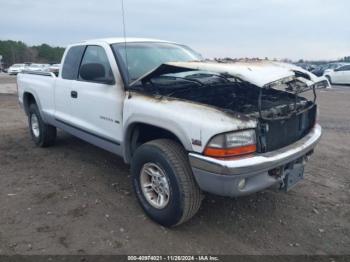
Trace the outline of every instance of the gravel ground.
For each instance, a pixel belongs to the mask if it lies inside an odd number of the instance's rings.
[[[16,78],[15,76],[11,76],[7,74],[0,72],[0,94],[16,94],[16,81],[15,83]]]
[[[197,216],[182,226],[172,229],[166,229],[154,223],[145,217],[132,192],[129,168],[120,158],[86,143],[63,132],[59,132],[56,146],[47,149],[36,148],[30,139],[25,115],[18,105],[16,95],[0,94],[0,254],[188,254],[350,254],[350,171],[350,87],[338,87],[318,92],[320,115],[319,121],[324,129],[323,138],[306,168],[306,179],[288,193],[284,193],[268,190],[246,197],[232,199],[207,195]],[[15,78],[0,74],[0,91],[4,85],[13,84]]]

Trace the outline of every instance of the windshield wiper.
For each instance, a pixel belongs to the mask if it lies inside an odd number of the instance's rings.
[[[228,77],[230,75],[228,75],[221,73],[217,74],[207,73],[195,73],[197,74],[189,75],[186,79],[194,77],[198,76],[201,77],[201,76],[216,77],[223,79],[228,82],[229,82]]]
[[[167,97],[171,97],[175,94],[177,93],[186,92],[191,89],[193,88],[191,87],[182,87],[184,88],[179,88],[173,89],[173,91],[166,94]]]
[[[204,86],[204,84],[200,81],[195,79],[191,79],[183,77],[169,76],[164,75],[162,76],[157,77],[160,78],[168,78],[175,79],[173,80],[179,79],[189,82],[195,83],[201,85],[199,86]],[[152,81],[151,83],[153,84]]]

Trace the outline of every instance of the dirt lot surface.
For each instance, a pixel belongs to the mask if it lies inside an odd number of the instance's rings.
[[[35,147],[29,136],[26,118],[19,106],[15,95],[0,94],[0,254],[175,254],[350,254],[350,87],[339,87],[318,92],[320,111],[320,122],[324,129],[323,138],[306,168],[306,178],[290,192],[284,193],[269,190],[246,197],[236,199],[224,198],[207,195],[199,212],[191,221],[175,229],[166,229],[154,223],[145,217],[132,192],[129,168],[122,160],[113,155],[60,131],[56,146],[44,149]],[[13,82],[14,78],[0,76],[0,83]]]
[[[11,76],[7,74],[0,72],[0,94],[16,94],[16,84],[15,80],[16,78],[15,76]]]

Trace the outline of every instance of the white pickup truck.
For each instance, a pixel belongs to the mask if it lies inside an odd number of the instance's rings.
[[[200,55],[184,45],[159,40],[111,38],[87,41],[69,46],[65,52],[58,75],[40,72],[23,72],[18,75],[18,94],[20,103],[28,116],[29,128],[32,138],[37,145],[43,147],[54,145],[57,127],[82,139],[122,157],[131,167],[133,187],[140,204],[149,217],[165,226],[175,226],[187,221],[198,211],[205,192],[226,196],[235,197],[250,194],[274,186],[287,191],[303,178],[304,165],[321,136],[321,127],[317,123],[316,88],[326,87],[328,83],[300,68],[291,65],[266,61],[223,63],[203,61]]]

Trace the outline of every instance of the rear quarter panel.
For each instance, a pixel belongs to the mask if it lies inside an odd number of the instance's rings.
[[[56,78],[48,76],[29,74],[20,73],[17,77],[18,93],[19,101],[23,106],[23,98],[25,93],[29,93],[33,95],[45,121],[49,116],[53,116],[54,112],[54,89]]]

